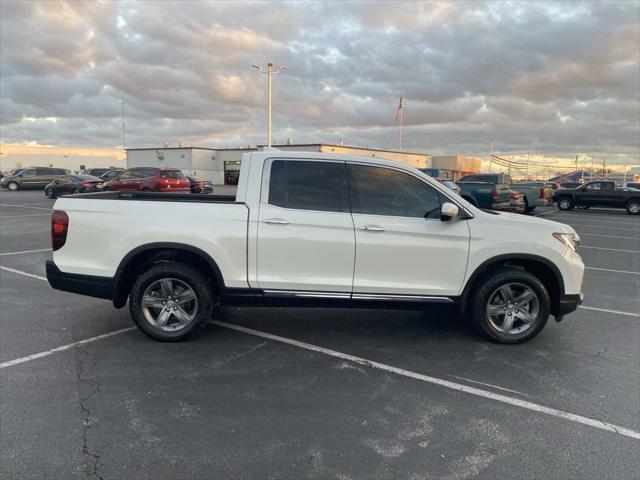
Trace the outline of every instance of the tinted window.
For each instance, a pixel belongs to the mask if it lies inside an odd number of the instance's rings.
[[[335,212],[349,212],[345,163],[323,162],[291,161],[276,160],[272,162],[271,167],[269,187],[269,204],[286,208]]]
[[[135,178],[134,175],[134,171],[124,171],[118,178],[118,180],[125,180]]]
[[[55,175],[65,175],[69,173],[70,172],[64,169],[59,169],[53,168],[55,169],[50,169],[50,174]]]
[[[47,176],[52,174],[52,169],[46,168],[36,168],[35,170],[35,174],[38,176]]]
[[[20,171],[18,175],[22,176],[23,177],[34,177],[35,175],[35,170],[33,169],[26,169],[28,170],[24,170]]]
[[[175,170],[177,171],[163,171],[160,173],[160,177],[164,178],[179,179],[183,179],[185,178],[184,174],[180,171]]]
[[[152,177],[156,175],[156,171],[155,169],[147,168],[140,168],[142,169],[132,170],[132,173],[135,178],[145,178]]]
[[[615,184],[611,182],[605,182],[601,183],[601,190],[608,191],[613,191],[615,186]]]
[[[407,173],[387,168],[359,165],[349,165],[351,194],[351,206],[353,213],[407,217],[430,218],[439,217],[441,200],[439,193],[433,188],[417,178]]]
[[[585,186],[585,190],[596,191],[602,190],[601,189],[601,184],[599,183],[591,183]]]

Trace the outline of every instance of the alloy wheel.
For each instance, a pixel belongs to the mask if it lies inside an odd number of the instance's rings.
[[[568,209],[570,205],[570,202],[567,200],[561,200],[559,203],[559,207],[562,209]]]
[[[145,290],[141,302],[143,315],[147,322],[153,326],[166,332],[175,332],[183,329],[193,322],[198,312],[198,302],[194,289],[185,282],[175,278],[162,278],[151,283]]]
[[[10,191],[14,191],[18,190],[18,186],[17,183],[13,182],[11,182],[8,184],[8,188]]]
[[[526,285],[521,283],[507,283],[495,289],[489,297],[486,308],[486,315],[492,328],[504,335],[518,335],[532,328],[536,323],[540,309],[540,301],[535,291]]]

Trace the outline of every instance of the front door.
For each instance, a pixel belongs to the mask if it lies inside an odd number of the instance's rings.
[[[285,290],[315,292],[341,292],[347,295],[351,292],[355,251],[355,244],[353,222],[350,214],[345,163],[332,161],[290,160],[271,159],[265,162],[257,233],[257,279],[259,287],[266,290]]]
[[[440,221],[440,204],[450,199],[416,175],[399,169],[361,164],[348,164],[352,208],[356,239],[356,256],[354,276],[353,294],[377,294],[443,296],[458,295],[462,287],[466,271],[470,233],[466,220]]]

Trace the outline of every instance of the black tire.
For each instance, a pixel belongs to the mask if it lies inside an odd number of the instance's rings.
[[[563,196],[565,197],[560,197],[557,202],[558,208],[558,209],[566,211],[571,210],[575,207],[573,200],[571,197]]]
[[[589,206],[587,205],[576,205],[576,209],[577,208],[581,210],[585,210],[589,209]]]
[[[155,340],[167,342],[176,342],[186,340],[199,334],[206,326],[214,311],[215,300],[213,286],[204,274],[197,269],[187,264],[179,262],[162,262],[153,265],[138,276],[131,290],[129,300],[129,308],[132,319],[138,328],[147,335]],[[142,303],[142,297],[146,289],[155,282],[164,278],[172,278],[183,282],[193,290],[197,303],[197,308],[194,319],[188,325],[177,331],[166,331],[154,325],[146,318]]]
[[[533,211],[536,207],[535,206],[531,207],[530,207],[526,198],[525,199],[525,207],[524,211],[525,213],[529,213]]]
[[[79,189],[75,188],[72,190],[72,194],[78,194],[80,193]]]
[[[20,189],[20,185],[16,182],[10,182],[7,184],[7,188],[11,191],[16,191]]]
[[[55,198],[55,196],[52,189],[47,188],[44,192],[46,197],[50,198],[51,199]]]
[[[550,313],[551,303],[549,294],[543,283],[535,276],[521,269],[512,267],[501,267],[490,271],[479,278],[469,298],[468,310],[470,319],[474,327],[486,337],[495,342],[507,344],[519,344],[530,340],[539,334],[546,324]],[[524,285],[534,292],[537,297],[538,308],[535,318],[527,329],[519,333],[504,333],[497,329],[490,320],[487,312],[488,304],[495,293],[500,287],[509,284]],[[520,323],[525,326],[524,322]]]
[[[636,215],[640,214],[640,199],[631,199],[627,204],[626,209],[628,213],[632,215]]]

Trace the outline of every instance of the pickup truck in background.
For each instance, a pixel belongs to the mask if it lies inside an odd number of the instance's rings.
[[[52,215],[53,260],[46,263],[47,279],[53,288],[111,300],[117,309],[127,304],[134,323],[148,336],[161,341],[181,341],[201,331],[222,305],[269,306],[424,308],[433,303],[453,305],[490,339],[504,343],[522,343],[539,334],[551,314],[558,320],[581,304],[584,266],[577,250],[579,238],[572,227],[543,219],[479,210],[424,173],[406,165],[375,158],[305,152],[283,152],[270,150],[243,154],[236,197],[183,195],[149,192],[112,192],[67,196],[57,199]]]
[[[556,192],[555,199],[560,210],[571,210],[576,207],[581,208],[598,207],[621,208],[626,209],[629,214],[636,215],[640,214],[640,191],[634,191],[627,188],[619,189],[613,181],[592,181],[584,184],[578,188],[570,189],[561,189]]]
[[[485,181],[464,180],[471,176],[467,176],[456,182],[460,190],[459,195],[472,205],[482,209],[507,211],[511,211],[510,190],[510,186],[506,184],[496,183],[492,183]]]
[[[496,188],[502,188],[506,186],[512,190],[523,193],[525,197],[525,212],[529,213],[539,206],[550,206],[553,201],[553,193],[551,189],[543,184],[533,183],[522,183],[514,184],[510,175],[503,173],[486,173],[484,174],[473,174],[462,177],[458,182],[460,184],[464,182],[468,184],[462,193],[466,190],[466,196],[477,202],[475,204],[481,208],[492,208],[490,207],[480,207],[476,199],[481,195],[486,194],[486,186],[484,189],[481,184],[489,184],[496,185]],[[496,210],[508,210],[508,209],[497,207]],[[469,185],[472,183],[476,184],[476,187]]]

